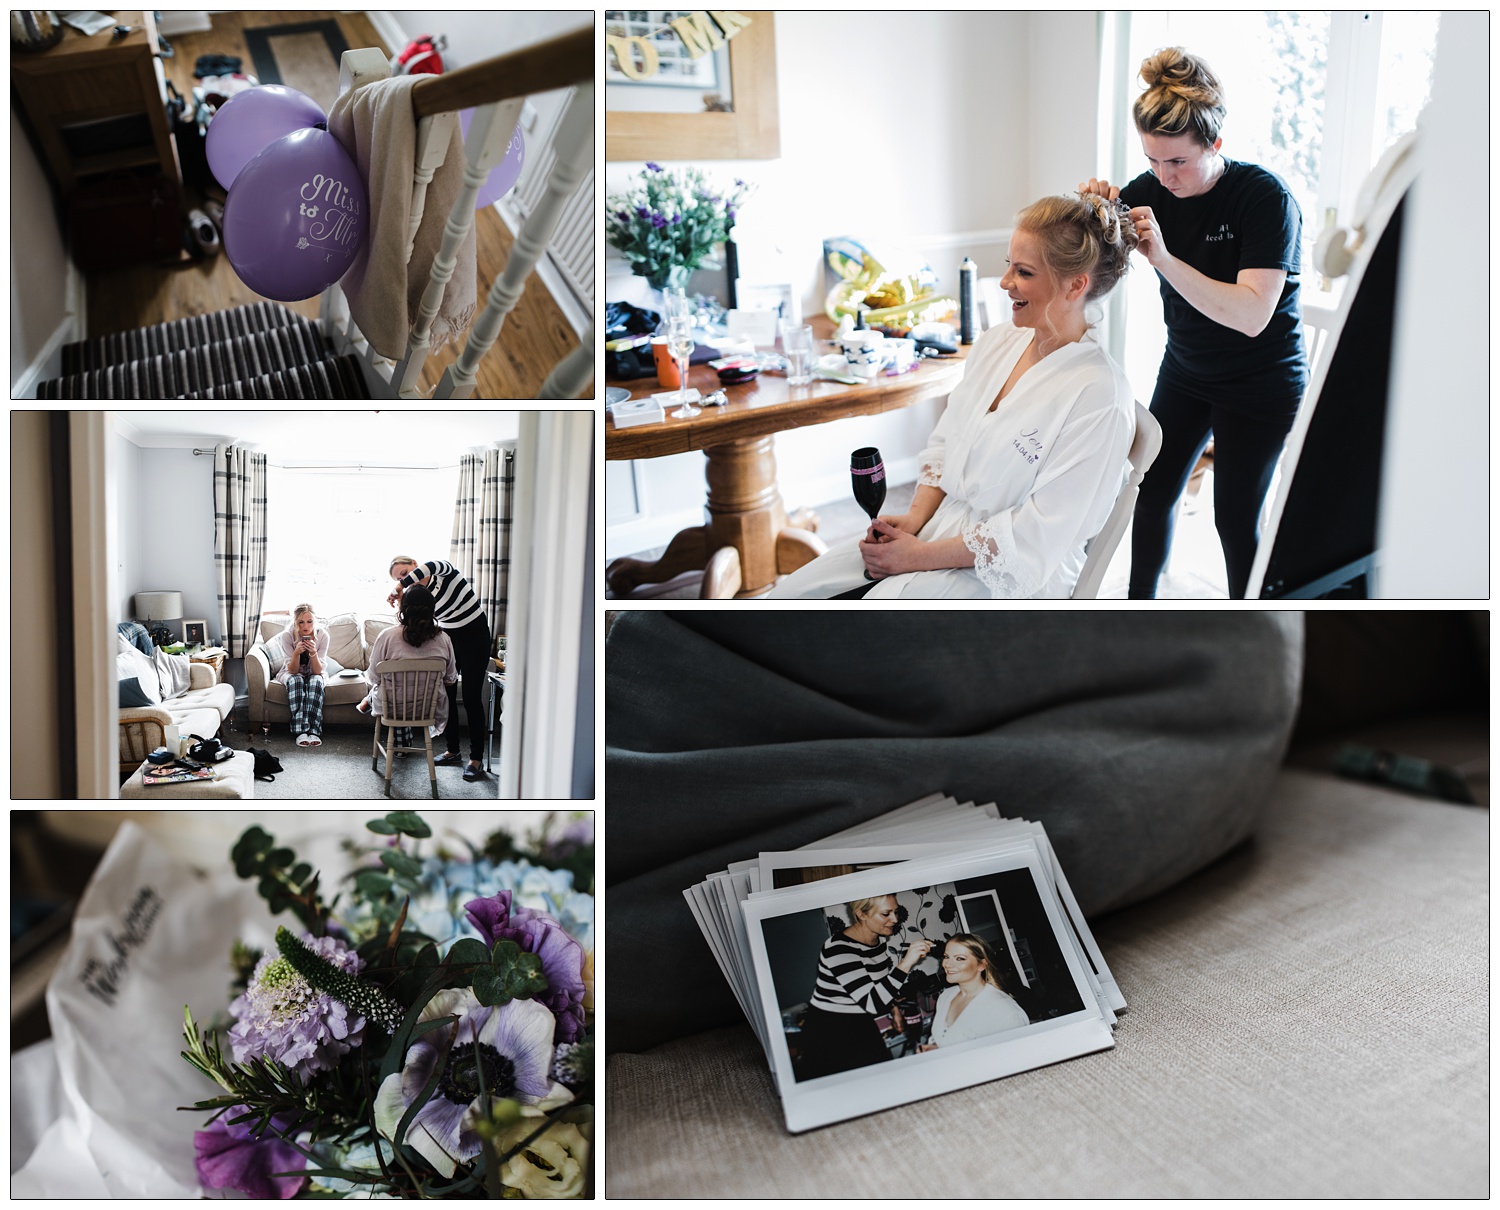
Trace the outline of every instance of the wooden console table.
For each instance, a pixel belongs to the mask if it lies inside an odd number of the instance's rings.
[[[827,550],[816,534],[817,518],[806,509],[789,517],[778,491],[772,439],[776,432],[857,416],[891,411],[950,393],[962,377],[966,346],[955,357],[927,360],[911,373],[854,386],[819,379],[804,387],[790,387],[783,375],[762,375],[749,384],[725,388],[730,403],[722,407],[704,407],[697,417],[615,429],[612,418],[605,423],[607,460],[647,459],[699,449],[706,453],[708,523],[678,532],[659,559],[650,563],[626,557],[614,561],[606,571],[611,592],[622,597],[641,584],[665,581],[690,570],[705,569],[701,598],[751,597],[766,593],[778,579]],[[689,384],[704,394],[719,389],[716,372],[703,364],[690,370]],[[626,382],[610,380],[608,385],[626,387],[634,394],[663,389],[650,379]],[[815,335],[824,340],[833,331],[830,321],[814,318]]]
[[[71,193],[80,177],[145,165],[154,167],[179,191],[180,170],[167,123],[164,84],[157,61],[157,34],[152,11],[112,11],[117,24],[132,27],[132,32],[117,40],[109,28],[90,37],[68,26],[60,43],[42,53],[11,52],[12,81],[47,163],[64,197]]]

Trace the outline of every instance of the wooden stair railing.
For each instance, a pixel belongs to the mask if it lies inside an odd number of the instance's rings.
[[[418,388],[430,348],[431,328],[456,265],[458,252],[473,223],[478,190],[504,155],[527,96],[570,86],[574,88],[555,132],[553,163],[542,198],[522,223],[504,269],[475,318],[459,358],[445,370],[431,398],[471,398],[480,361],[495,344],[531,273],[553,237],[564,207],[593,164],[593,30],[583,29],[522,50],[419,81],[412,89],[413,112],[417,120],[417,144],[407,251],[408,259],[424,211],[427,188],[447,152],[460,109],[476,107],[464,145],[464,183],[448,217],[403,357],[394,363],[373,351],[349,315],[347,302],[337,284],[325,292],[321,308],[326,330],[338,349],[359,357],[373,392],[388,398],[424,398]],[[538,398],[573,398],[593,374],[593,327],[580,344],[551,368]],[[378,49],[347,50],[341,60],[341,92],[390,77],[388,61]]]

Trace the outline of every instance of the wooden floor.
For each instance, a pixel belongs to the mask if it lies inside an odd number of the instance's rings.
[[[206,260],[167,267],[144,265],[87,274],[88,336],[99,336],[254,302],[262,298],[243,284],[223,254]],[[531,399],[554,364],[578,344],[578,336],[534,271],[517,306],[508,317],[497,344],[480,363],[475,397],[487,399]],[[244,29],[321,20],[336,20],[351,48],[376,47],[392,54],[363,13],[300,11],[213,12],[211,32],[175,35],[169,39],[176,55],[162,61],[167,77],[184,97],[191,97],[194,64],[200,55],[216,53],[241,57],[245,73],[254,74],[254,66],[243,36]],[[476,213],[477,259],[481,306],[487,290],[505,268],[514,239],[504,220],[492,206]],[[428,393],[462,349],[460,344],[430,355],[420,385]],[[319,298],[284,304],[311,319],[318,316]],[[209,195],[223,202],[223,191],[211,185]],[[188,207],[201,204],[204,198],[190,193]]]

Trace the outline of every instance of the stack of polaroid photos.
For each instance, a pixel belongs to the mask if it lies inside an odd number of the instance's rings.
[[[782,1099],[788,1129],[795,1133],[1112,1047],[1115,1017],[1127,1007],[1078,906],[1041,823],[1002,818],[994,804],[977,805],[934,794],[805,847],[736,863],[683,893],[726,978],[766,1052]]]

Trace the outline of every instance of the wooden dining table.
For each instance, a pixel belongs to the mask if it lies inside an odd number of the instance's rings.
[[[715,371],[706,364],[690,368],[688,384],[704,395],[722,388],[728,397],[727,406],[705,407],[696,417],[616,428],[611,417],[606,422],[606,460],[650,459],[699,449],[706,454],[707,523],[678,532],[654,562],[620,557],[605,571],[612,594],[622,598],[642,584],[663,582],[691,570],[704,569],[701,599],[759,596],[770,590],[779,576],[790,573],[828,549],[816,533],[817,517],[807,508],[789,515],[778,491],[773,439],[777,432],[899,409],[931,398],[946,396],[959,382],[969,347],[961,346],[956,356],[923,360],[914,371],[853,386],[819,378],[804,386],[789,386],[784,375],[763,373],[750,383],[720,388]],[[833,324],[822,316],[814,320],[815,355],[828,351]],[[654,380],[608,381],[608,385],[626,387],[636,394],[663,390]]]

